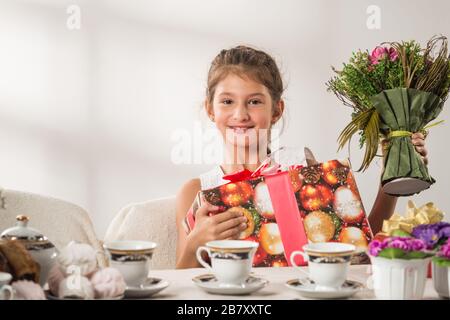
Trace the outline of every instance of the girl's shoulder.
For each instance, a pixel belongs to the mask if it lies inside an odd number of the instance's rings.
[[[201,182],[200,178],[193,178],[184,183],[182,187],[180,189],[177,195],[177,201],[178,199],[187,197],[190,198],[194,198],[197,193],[201,190]]]
[[[180,189],[176,197],[176,214],[178,222],[184,221],[186,214],[193,203],[197,194],[201,189],[200,180],[199,178],[191,179],[185,183],[183,185]]]

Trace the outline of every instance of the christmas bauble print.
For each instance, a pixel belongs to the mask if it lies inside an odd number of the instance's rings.
[[[334,170],[339,167],[339,162],[336,160],[331,160],[333,161],[329,161],[322,163],[323,180],[324,179],[328,184],[333,185],[339,183],[338,179],[333,173]]]
[[[289,171],[288,171],[292,187],[293,187],[293,192],[296,192],[300,190],[302,183],[300,177],[300,169],[298,168],[290,168]]]
[[[315,211],[310,213],[305,217],[304,222],[305,229],[308,239],[313,242],[327,242],[331,240],[334,236],[336,229],[335,225],[331,216],[323,211]]]
[[[339,236],[339,238],[340,242],[347,243],[355,245],[357,249],[365,250],[367,248],[368,244],[366,237],[363,231],[360,229],[356,227],[346,227],[348,228],[343,228]]]
[[[274,220],[275,216],[268,188],[265,182],[262,182],[258,183],[254,190],[254,200],[255,206],[259,213],[265,218],[269,220]]]
[[[247,228],[240,233],[239,238],[239,239],[243,239],[248,237],[253,234],[253,233],[255,229],[255,219],[253,215],[250,210],[247,209],[239,206],[240,207],[233,207],[227,210],[226,212],[231,212],[240,213],[244,214],[242,215],[247,218]]]
[[[253,190],[251,184],[245,181],[241,181],[239,182],[229,183],[221,186],[219,189],[221,196],[222,202],[226,205],[232,207],[238,206],[243,204],[247,202],[252,198],[253,194]]]
[[[346,185],[348,186],[353,193],[359,197],[359,193],[357,187],[354,177],[352,174],[348,174],[346,181]]]
[[[308,211],[314,211],[322,208],[326,208],[330,203],[333,197],[333,194],[330,188],[324,185],[318,184],[320,185],[315,185],[307,184],[302,187],[300,191],[300,197],[301,203],[304,209]]]
[[[260,244],[267,253],[271,255],[276,255],[284,253],[284,248],[282,242],[280,232],[277,223],[268,222],[270,223],[265,223],[261,225],[259,236]]]
[[[282,258],[275,259],[271,261],[271,267],[287,267],[288,265],[287,261],[283,258],[285,257],[280,257]]]
[[[267,256],[267,252],[263,249],[261,245],[259,245],[254,257],[253,262],[253,266],[257,266],[263,263]],[[255,236],[253,235],[249,237],[243,240],[252,241],[259,243],[258,238]]]
[[[208,190],[207,190],[203,193],[207,202],[213,205],[219,206],[222,202],[221,199],[221,196],[219,190],[216,188]]]
[[[365,215],[361,203],[359,199],[347,186],[342,186],[335,190],[333,208],[335,212],[344,222],[351,223],[357,223],[361,221]]]

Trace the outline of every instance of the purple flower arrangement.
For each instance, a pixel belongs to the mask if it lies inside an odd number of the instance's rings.
[[[414,228],[411,233],[412,237],[423,240],[426,244],[428,249],[434,249],[438,246],[446,241],[450,236],[450,223],[444,222],[440,222],[433,224],[426,224],[420,225]]]
[[[433,260],[441,264],[446,264],[450,265],[450,223],[443,222],[432,224],[426,224],[420,225],[414,228],[409,236],[387,237],[381,240],[375,238],[369,245],[369,255],[376,257],[381,257],[393,259],[421,259],[434,256]]]

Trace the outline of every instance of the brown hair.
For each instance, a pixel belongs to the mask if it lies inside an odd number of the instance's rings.
[[[223,50],[216,56],[212,62],[208,73],[206,95],[209,103],[212,104],[212,102],[217,84],[229,74],[232,73],[240,76],[244,75],[266,86],[271,96],[274,107],[280,100],[284,90],[282,78],[276,62],[271,56],[264,52],[253,48],[241,45],[227,50]]]

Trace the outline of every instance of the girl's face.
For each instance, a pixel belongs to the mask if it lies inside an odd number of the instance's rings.
[[[241,77],[234,74],[230,74],[217,84],[211,107],[207,102],[206,107],[209,117],[213,119],[226,142],[239,147],[247,147],[261,141],[267,141],[271,126],[281,117],[284,107],[284,103],[282,100],[274,107],[271,96],[266,86],[247,77]]]

